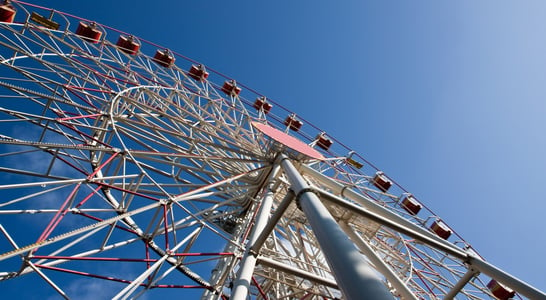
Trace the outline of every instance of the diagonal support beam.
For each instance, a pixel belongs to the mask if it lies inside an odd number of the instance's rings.
[[[296,198],[306,216],[333,273],[339,287],[346,298],[350,300],[355,299],[374,299],[378,300],[387,299],[393,299],[393,297],[367,262],[364,256],[357,250],[355,246],[339,226],[336,221],[321,202],[317,195],[311,191],[310,187],[288,158],[284,157],[281,163],[282,168],[287,176],[292,188],[296,194]]]
[[[333,192],[327,192],[323,190],[315,190],[320,194],[321,198],[327,197],[327,199],[340,199],[344,202],[349,202],[345,199],[358,203],[358,205],[352,205],[380,219],[386,220],[401,227],[406,228],[423,236],[429,240],[433,241],[435,245],[442,244],[442,248],[448,248],[450,249],[449,253],[457,257],[465,257],[466,253],[458,247],[427,230],[417,225],[389,210],[379,205],[369,198],[338,182],[331,178],[326,176],[306,165],[302,165],[302,172],[316,180]],[[339,194],[344,197],[339,197],[333,194]]]
[[[251,283],[252,276],[257,260],[256,254],[250,251],[250,247],[254,244],[257,239],[263,232],[268,222],[268,221],[272,207],[275,194],[273,190],[274,180],[280,169],[280,165],[275,165],[270,174],[265,189],[265,194],[258,212],[256,216],[256,220],[248,244],[248,248],[241,261],[241,265],[237,277],[233,283],[233,291],[230,298],[234,300],[243,300],[247,298],[248,293]]]
[[[454,287],[445,295],[444,300],[452,300],[464,287],[470,280],[479,274],[479,273],[475,268],[471,267],[470,267],[460,280],[456,283]]]
[[[445,241],[439,241],[435,238],[432,238],[429,233],[424,233],[422,227],[418,230],[414,230],[413,226],[406,226],[405,222],[399,222],[398,218],[394,218],[392,219],[371,211],[366,208],[357,205],[337,196],[322,190],[313,188],[312,190],[320,194],[323,199],[357,215],[364,217],[370,220],[395,230],[401,233],[409,236],[437,249],[441,250],[462,260],[467,259],[467,253],[454,245],[446,243]]]
[[[350,189],[345,189],[346,197],[360,204],[361,205],[357,205],[331,193],[318,189],[310,189],[319,194],[323,199],[359,215],[404,234],[414,238],[434,248],[445,252],[463,261],[480,272],[490,277],[499,281],[513,289],[518,293],[530,299],[546,299],[546,293],[541,291],[516,277],[507,273],[478,257],[446,241],[441,239],[420,227],[385,209],[378,206],[362,195]],[[302,169],[307,174],[334,191],[340,193],[344,190],[344,186],[332,179],[327,177],[308,166],[303,165]]]
[[[286,210],[289,206],[295,197],[295,195],[292,190],[289,190],[277,208],[267,224],[254,243],[250,248],[250,251],[254,253],[259,253],[262,246],[274,229]]]
[[[115,300],[122,299],[126,299],[139,287],[141,283],[145,281],[149,275],[150,275],[162,266],[163,264],[171,255],[170,253],[166,253],[165,255],[158,260],[149,268],[140,275],[128,285],[113,298]],[[194,235],[200,232],[201,228],[199,227],[195,229],[173,248],[171,252],[174,252],[180,247],[190,240]]]
[[[37,267],[32,263],[29,261],[27,261],[28,266],[32,269],[50,285],[56,291],[65,299],[70,299],[66,293],[59,287],[49,278]]]
[[[385,276],[385,277],[394,287],[399,295],[405,300],[416,300],[418,299],[408,287],[395,273],[379,256],[365,240],[348,224],[344,222],[338,223],[355,244],[366,256],[377,269],[381,273]]]
[[[480,272],[487,275],[496,280],[508,286],[512,289],[524,296],[530,299],[546,299],[546,293],[543,292],[521,280],[507,273],[491,264],[476,257],[471,256],[468,260],[469,264],[474,267]]]

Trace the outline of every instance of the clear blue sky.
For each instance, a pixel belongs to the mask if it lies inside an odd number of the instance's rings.
[[[426,0],[404,1],[267,1],[174,1],[170,2],[117,0],[75,1],[48,0],[34,2],[108,25],[162,45],[201,62],[255,89],[294,111],[357,151],[414,194],[476,248],[487,260],[542,290],[546,290],[545,226],[546,194],[543,189],[546,178],[546,90],[546,2],[537,0],[509,1],[440,1]]]

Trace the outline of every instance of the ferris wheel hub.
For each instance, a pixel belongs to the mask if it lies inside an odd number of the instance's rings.
[[[312,147],[306,144],[300,140],[277,129],[266,124],[261,123],[257,122],[252,122],[252,126],[276,142],[289,149],[303,155],[307,158],[320,160],[324,160],[324,156]]]

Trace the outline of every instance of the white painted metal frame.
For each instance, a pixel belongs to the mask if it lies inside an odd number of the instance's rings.
[[[328,158],[323,161],[307,161],[300,155],[286,151],[292,160],[283,160],[284,172],[276,172],[275,157],[286,149],[256,132],[249,122],[261,121],[286,131],[312,145],[317,132],[292,132],[282,123],[284,116],[292,113],[276,107],[268,114],[253,107],[252,101],[257,95],[245,89],[240,96],[223,94],[220,87],[226,77],[213,71],[207,81],[194,81],[186,71],[194,62],[177,55],[177,64],[170,68],[161,67],[151,58],[157,47],[140,39],[143,48],[134,56],[120,50],[114,42],[121,32],[99,25],[104,34],[99,43],[90,43],[73,33],[81,20],[52,10],[43,10],[13,1],[18,11],[18,23],[0,23],[0,192],[0,231],[0,281],[20,281],[45,293],[51,292],[65,298],[76,297],[81,290],[71,288],[70,284],[80,280],[102,284],[110,290],[110,297],[140,297],[148,294],[158,298],[175,290],[189,298],[222,299],[231,296],[242,299],[247,294],[256,299],[298,298],[311,299],[356,298],[350,283],[359,282],[358,276],[348,276],[328,264],[339,257],[348,269],[347,257],[355,248],[346,243],[334,249],[325,250],[329,230],[348,236],[368,259],[370,266],[382,274],[383,289],[406,298],[430,298],[485,299],[494,297],[486,286],[489,279],[495,279],[517,291],[517,298],[544,299],[544,293],[487,263],[456,233],[446,241],[429,229],[430,223],[441,218],[425,209],[417,215],[409,214],[400,203],[405,190],[395,185],[388,191],[382,191],[372,184],[377,169],[356,154],[343,147],[321,152]],[[35,11],[60,23],[60,30],[51,30],[29,20],[30,14]],[[332,224],[326,226],[316,219],[320,213]],[[360,160],[363,169],[359,170],[348,159]],[[124,276],[119,269],[124,269],[133,276]]]

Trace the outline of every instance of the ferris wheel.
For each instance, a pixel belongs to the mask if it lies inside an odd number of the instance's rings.
[[[436,214],[359,154],[270,99],[207,67],[172,51],[110,27],[64,13],[18,1],[0,5],[0,231],[0,285],[3,291],[25,297],[50,295],[69,299],[86,297],[122,299],[179,296],[194,299],[511,299],[546,299],[545,294],[486,262],[473,248]]]

